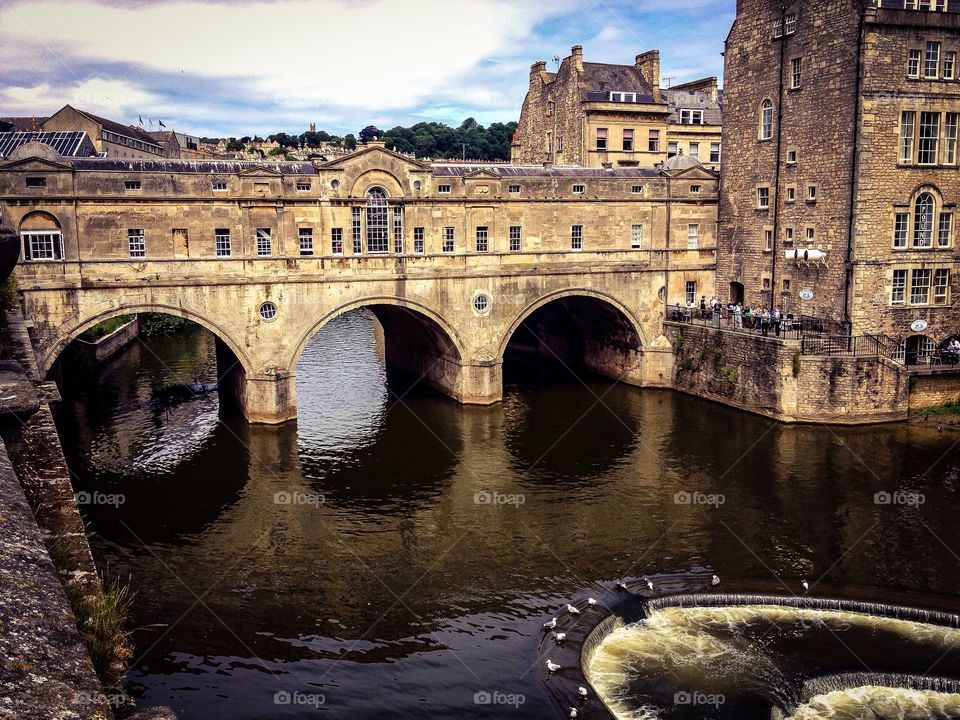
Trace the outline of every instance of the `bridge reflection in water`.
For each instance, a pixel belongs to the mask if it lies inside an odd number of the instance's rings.
[[[960,547],[955,511],[960,465],[948,434],[902,424],[868,428],[787,427],[678,394],[619,386],[604,378],[571,376],[562,366],[524,365],[522,353],[507,353],[505,402],[498,406],[469,408],[388,374],[382,355],[383,337],[371,315],[358,311],[334,320],[308,346],[297,369],[299,422],[278,427],[252,426],[221,412],[215,400],[194,399],[163,409],[144,403],[162,383],[215,380],[212,339],[201,332],[138,343],[84,384],[70,384],[57,421],[79,489],[124,493],[120,507],[87,507],[96,555],[109,576],[133,579],[138,657],[131,677],[142,704],[172,704],[185,720],[271,717],[295,710],[275,705],[277,692],[315,693],[334,717],[500,718],[506,709],[473,702],[480,690],[521,694],[523,717],[554,716],[530,669],[543,622],[575,592],[602,593],[597,581],[696,566],[773,583],[771,571],[789,579],[826,575],[835,586],[868,585],[884,596],[923,591],[960,592],[958,562],[942,546]],[[877,504],[876,493],[922,493],[924,505]],[[724,497],[717,507],[682,502],[696,492]]]

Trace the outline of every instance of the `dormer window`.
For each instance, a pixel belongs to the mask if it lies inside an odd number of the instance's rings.
[[[704,110],[686,109],[680,109],[680,123],[686,125],[702,125],[704,122]]]
[[[636,99],[637,96],[635,92],[611,91],[609,95],[610,102],[635,103]]]

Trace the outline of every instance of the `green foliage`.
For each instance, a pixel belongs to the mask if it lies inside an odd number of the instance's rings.
[[[105,685],[113,685],[121,678],[133,656],[133,649],[126,627],[133,598],[128,586],[117,583],[90,589],[76,582],[69,582],[65,588],[76,618],[79,630],[87,646],[97,674]]]
[[[357,146],[357,142],[356,137],[352,134],[347,134],[344,138],[344,147],[349,150],[355,150]]]
[[[426,157],[452,159],[461,158],[485,160],[509,160],[511,140],[518,123],[493,123],[486,129],[473,118],[468,118],[457,128],[452,128],[442,123],[430,122],[421,122],[409,128],[398,126],[386,131],[382,138],[387,147],[405,153],[413,153],[419,157]]]
[[[271,149],[268,153],[268,155],[273,156],[278,156],[286,154],[286,150],[283,146]]]
[[[244,149],[244,142],[235,138],[231,137],[228,141],[226,148],[227,151],[239,151]]]
[[[122,315],[104,321],[87,330],[79,336],[81,340],[92,343],[108,335],[129,322],[133,319],[133,315]]]
[[[11,274],[0,288],[0,306],[4,309],[10,309],[15,307],[18,302],[18,287],[15,275]]]
[[[917,415],[924,416],[960,415],[960,402],[953,402],[944,405],[921,409],[917,411]]]
[[[365,143],[371,140],[374,140],[383,136],[383,132],[373,125],[368,125],[359,132],[359,140]]]
[[[721,374],[728,382],[732,384],[736,384],[739,378],[739,371],[735,368],[725,367],[721,369]]]
[[[178,317],[160,313],[142,313],[140,316],[140,334],[148,337],[174,334],[183,330],[191,325],[190,321]]]

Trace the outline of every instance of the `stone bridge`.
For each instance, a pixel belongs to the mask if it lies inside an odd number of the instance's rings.
[[[49,372],[65,347],[87,329],[122,313],[161,312],[191,320],[216,335],[221,383],[252,422],[276,423],[296,418],[296,362],[311,338],[333,318],[365,307],[383,326],[388,367],[413,376],[463,403],[486,404],[501,400],[504,353],[512,342],[636,385],[670,387],[673,380],[673,354],[661,328],[665,303],[712,294],[715,256],[716,177],[701,169],[675,177],[649,169],[579,169],[569,172],[554,168],[430,166],[373,146],[333,163],[242,164],[165,161],[66,160],[37,153],[0,164],[0,196],[5,220],[21,233],[24,254],[15,274],[42,372]]]

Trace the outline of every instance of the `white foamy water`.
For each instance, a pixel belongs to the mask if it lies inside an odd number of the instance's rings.
[[[921,720],[955,718],[960,717],[960,694],[942,693],[932,691],[874,686],[865,686],[818,695],[796,709],[786,720],[820,720],[827,718],[838,720]]]

